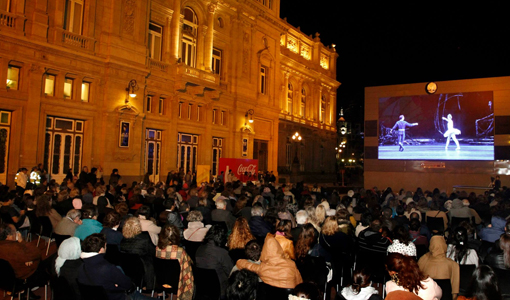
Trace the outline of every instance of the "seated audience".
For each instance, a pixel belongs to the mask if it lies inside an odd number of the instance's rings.
[[[462,295],[457,298],[457,300],[499,300],[503,299],[500,291],[497,277],[495,273],[490,266],[483,265],[479,265],[475,270],[472,275],[468,290],[466,296]]]
[[[82,251],[81,256],[83,263],[79,268],[77,282],[85,285],[94,286],[102,286],[106,291],[109,300],[125,300],[154,299],[135,292],[128,295],[125,293],[132,288],[132,283],[130,278],[123,273],[121,269],[105,260],[103,255],[106,251],[106,239],[104,235],[99,233],[95,233],[86,237],[82,244]]]
[[[250,271],[246,270],[238,270],[232,273],[228,281],[228,286],[226,292],[226,296],[228,300],[255,300],[257,297],[257,290],[258,278],[256,274]]]
[[[425,274],[418,266],[415,260],[411,257],[396,253],[389,253],[386,259],[386,268],[391,278],[391,280],[386,283],[385,289],[387,294],[397,290],[412,292],[424,300],[440,300],[442,296],[442,290],[433,279],[425,275]]]
[[[204,240],[204,244],[197,249],[196,256],[196,267],[206,269],[214,269],[218,276],[220,284],[222,297],[225,297],[228,284],[228,277],[233,267],[232,262],[227,250],[223,248],[227,241],[227,229],[225,225],[221,224],[215,224],[208,231]]]
[[[371,300],[378,300],[383,298],[378,295],[378,291],[372,286],[372,282],[370,280],[370,275],[365,269],[354,271],[352,282],[350,286],[343,288],[341,292],[341,296],[346,300],[358,300],[362,299]]]
[[[236,263],[238,259],[244,259],[246,258],[244,254],[245,250],[245,245],[250,241],[256,239],[251,233],[248,222],[243,216],[237,218],[235,222],[231,233],[228,238],[227,244],[230,256],[234,264]]]
[[[194,280],[192,269],[192,261],[184,249],[179,246],[180,242],[180,234],[178,228],[173,225],[166,225],[161,231],[159,235],[158,244],[156,248],[156,257],[164,259],[173,259],[178,260],[180,267],[179,281],[177,291],[177,299],[182,300],[193,300]]]
[[[250,211],[252,216],[249,222],[249,226],[252,233],[259,241],[263,242],[267,234],[272,231],[272,225],[266,221],[263,217],[264,217],[264,211],[263,207],[259,204],[255,204]]]
[[[80,297],[80,293],[79,288],[77,284],[78,271],[83,262],[80,258],[81,254],[81,246],[79,238],[75,237],[70,237],[62,242],[58,250],[58,255],[55,261],[55,269],[57,276],[65,279],[71,288],[72,294],[68,295],[70,300],[72,298],[79,299]]]
[[[389,245],[387,249],[388,253],[399,253],[403,255],[416,257],[417,253],[415,244],[411,240],[408,230],[402,225],[398,225],[393,232],[393,244]]]
[[[302,277],[294,262],[290,259],[285,257],[283,250],[280,245],[274,237],[268,235],[265,240],[260,259],[260,264],[253,263],[243,259],[237,261],[236,265],[240,269],[247,269],[256,273],[264,283],[277,287],[284,288],[293,288],[298,284],[302,282]]]
[[[82,224],[81,215],[81,214],[80,210],[72,209],[67,212],[66,217],[62,218],[61,220],[54,229],[54,233],[61,235],[67,236],[74,236],[76,228],[80,225]]]
[[[52,201],[51,197],[45,194],[36,198],[36,206],[35,213],[37,217],[47,217],[49,218],[52,225],[52,228],[55,228],[60,221],[61,221],[62,217],[56,210],[52,208]]]
[[[455,261],[460,265],[474,265],[478,266],[479,262],[478,256],[475,250],[469,248],[468,239],[468,234],[466,228],[459,226],[454,231],[452,235],[453,239],[452,244],[448,244],[447,253],[447,257]]]
[[[500,236],[499,243],[499,247],[493,247],[492,251],[487,255],[485,259],[485,263],[495,269],[510,270],[510,233],[506,231],[506,233]]]
[[[447,246],[443,236],[436,235],[431,238],[429,249],[429,252],[424,255],[419,259],[418,264],[421,271],[434,279],[449,279],[451,283],[452,293],[452,297],[454,300],[459,291],[460,277],[460,271],[459,264],[446,256]]]
[[[491,220],[491,224],[490,224],[486,227],[481,229],[479,233],[479,237],[480,237],[482,241],[493,243],[498,240],[503,233],[505,233],[505,228],[506,220],[500,217],[496,216],[492,216]]]
[[[104,234],[106,236],[106,240],[108,245],[115,245],[119,246],[123,238],[123,234],[118,229],[120,224],[121,218],[120,214],[114,211],[111,211],[104,217],[103,222],[103,228],[100,233]]]
[[[227,208],[226,200],[221,198],[216,200],[216,209],[212,210],[211,215],[212,221],[215,222],[225,222],[226,224],[228,229],[231,230],[233,226],[236,219],[232,214]]]
[[[188,228],[184,230],[183,235],[184,239],[195,242],[202,242],[205,236],[211,225],[204,226],[202,213],[198,210],[190,211],[187,217],[188,224]]]
[[[161,227],[157,226],[154,221],[151,220],[151,212],[149,206],[145,205],[143,205],[136,211],[135,216],[139,218],[142,229],[142,231],[147,232],[148,232],[154,245],[157,245],[158,240],[158,236],[161,230]]]
[[[291,259],[295,260],[294,245],[292,239],[291,232],[292,221],[284,219],[285,220],[279,220],[276,227],[274,235],[270,234],[272,236],[276,239],[284,251],[285,256]]]
[[[101,223],[97,220],[98,216],[98,212],[96,207],[90,204],[83,206],[82,211],[82,224],[76,228],[74,236],[78,237],[82,241],[88,236],[94,233],[100,233],[103,227]]]

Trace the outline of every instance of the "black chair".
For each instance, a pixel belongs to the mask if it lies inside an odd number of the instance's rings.
[[[452,300],[452,288],[450,279],[434,279],[434,280],[442,290],[442,295],[441,300]]]
[[[115,265],[119,266],[120,264],[120,259],[121,255],[120,253],[119,246],[114,244],[107,244],[105,255],[105,259],[109,262]]]
[[[179,282],[180,272],[180,265],[178,260],[168,259],[154,258],[155,277],[156,275],[154,291],[159,292],[163,291],[163,300],[165,300],[166,293],[170,293],[173,300],[173,294],[177,294]]]
[[[196,253],[198,249],[202,244],[202,242],[197,242],[189,241],[184,239],[183,242],[184,247],[186,252],[190,257],[193,262],[195,262],[196,254]]]
[[[291,293],[293,289],[289,288],[281,288],[272,286],[263,282],[259,282],[257,289],[257,300],[277,300],[288,299],[289,294]]]
[[[39,239],[38,237],[37,248],[39,245],[41,237],[46,238],[48,239],[47,246],[46,255],[48,255],[50,245],[52,240],[53,228],[50,220],[49,217],[45,216],[39,216],[41,217],[37,217],[39,228],[39,233],[38,231]]]
[[[56,277],[56,276],[50,280],[50,284],[52,292],[52,295],[53,299],[66,300],[70,300],[79,299],[78,295],[76,295],[76,293],[69,283],[66,278],[62,277]]]
[[[493,268],[493,269],[497,276],[499,285],[500,291],[503,297],[503,299],[510,299],[510,270],[506,270],[495,268]]]
[[[0,259],[0,287],[4,292],[4,298],[7,291],[11,293],[11,300],[14,299],[14,295],[18,295],[26,289],[28,294],[29,290],[29,286],[27,285],[25,280],[17,279],[15,276],[14,270],[8,261]]]
[[[131,254],[119,252],[119,265],[124,272],[126,276],[130,277],[133,282],[139,291],[144,286],[144,282],[145,270],[144,264],[140,256],[135,254]]]
[[[97,300],[109,300],[108,294],[107,293],[103,286],[98,286],[86,285],[79,282],[78,283],[78,284],[82,300],[88,300],[92,299]]]
[[[62,242],[67,239],[71,237],[70,235],[62,235],[54,233],[52,235],[55,240],[57,246],[57,250],[58,249]]]
[[[425,254],[429,251],[429,250],[427,245],[420,244],[422,245],[416,245],[417,255],[417,260],[418,260]]]
[[[196,291],[195,300],[218,300],[221,295],[220,283],[216,270],[212,269],[206,269],[195,267],[193,270],[194,274]]]
[[[470,281],[473,273],[476,268],[476,265],[459,265],[460,269],[460,278],[459,291],[459,295],[466,295],[468,290]]]
[[[427,221],[426,222],[428,227],[431,232],[431,233],[438,234],[443,234],[445,231],[443,218],[439,217],[427,217]]]

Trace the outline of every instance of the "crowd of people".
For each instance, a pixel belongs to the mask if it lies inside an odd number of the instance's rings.
[[[69,299],[79,299],[87,286],[102,286],[110,299],[151,299],[161,295],[155,262],[159,259],[174,260],[180,264],[176,294],[179,300],[193,299],[202,292],[199,280],[202,270],[214,270],[218,281],[218,299],[260,299],[264,285],[282,291],[291,299],[321,299],[335,289],[337,299],[501,299],[510,292],[500,281],[510,273],[510,188],[492,189],[479,195],[460,191],[447,194],[437,189],[394,192],[391,188],[349,190],[345,196],[333,189],[330,193],[305,183],[279,185],[272,182],[206,182],[197,184],[192,176],[173,171],[165,182],[134,182],[130,185],[124,184],[118,170],[114,170],[106,183],[94,167],[90,173],[86,168],[77,176],[70,175],[61,183],[45,180],[10,190],[6,185],[0,186],[2,222],[0,226],[0,258],[9,261],[18,279],[25,279],[33,286],[66,282]],[[49,220],[55,237],[60,237],[57,253],[43,260],[40,252],[33,244],[24,241],[41,226],[43,218]],[[138,282],[127,270],[128,265],[118,257],[128,256],[140,261],[143,268]],[[462,277],[463,266],[469,266],[472,279]]]

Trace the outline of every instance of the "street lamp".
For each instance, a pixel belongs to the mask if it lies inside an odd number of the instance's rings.
[[[302,138],[298,132],[296,132],[292,137],[293,140],[296,141],[301,141],[302,139]]]
[[[139,88],[135,79],[132,79],[128,84],[126,91],[129,97],[126,97],[125,102],[127,105],[129,102],[129,98],[134,98],[137,96],[136,92]]]
[[[247,124],[247,122],[251,124],[251,123],[255,122],[254,121],[252,117],[253,113],[254,115],[254,111],[253,109],[249,109],[245,114],[245,127]]]

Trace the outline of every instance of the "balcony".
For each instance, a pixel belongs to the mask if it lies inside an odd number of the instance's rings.
[[[23,31],[24,29],[24,23],[25,19],[23,16],[19,16],[15,14],[4,11],[0,11],[0,27],[6,28],[5,27],[18,31]]]
[[[55,32],[54,41],[55,44],[70,48],[93,53],[95,50],[95,43],[96,43],[95,39],[91,38],[81,35],[70,32],[60,28],[57,28],[53,31]]]
[[[220,81],[220,76],[216,74],[215,74],[191,67],[184,64],[180,64],[177,68],[177,74],[191,77],[199,79],[217,85],[219,85]]]
[[[148,67],[152,70],[158,70],[162,72],[168,72],[169,64],[166,63],[162,61],[153,59],[152,58],[148,58]]]

